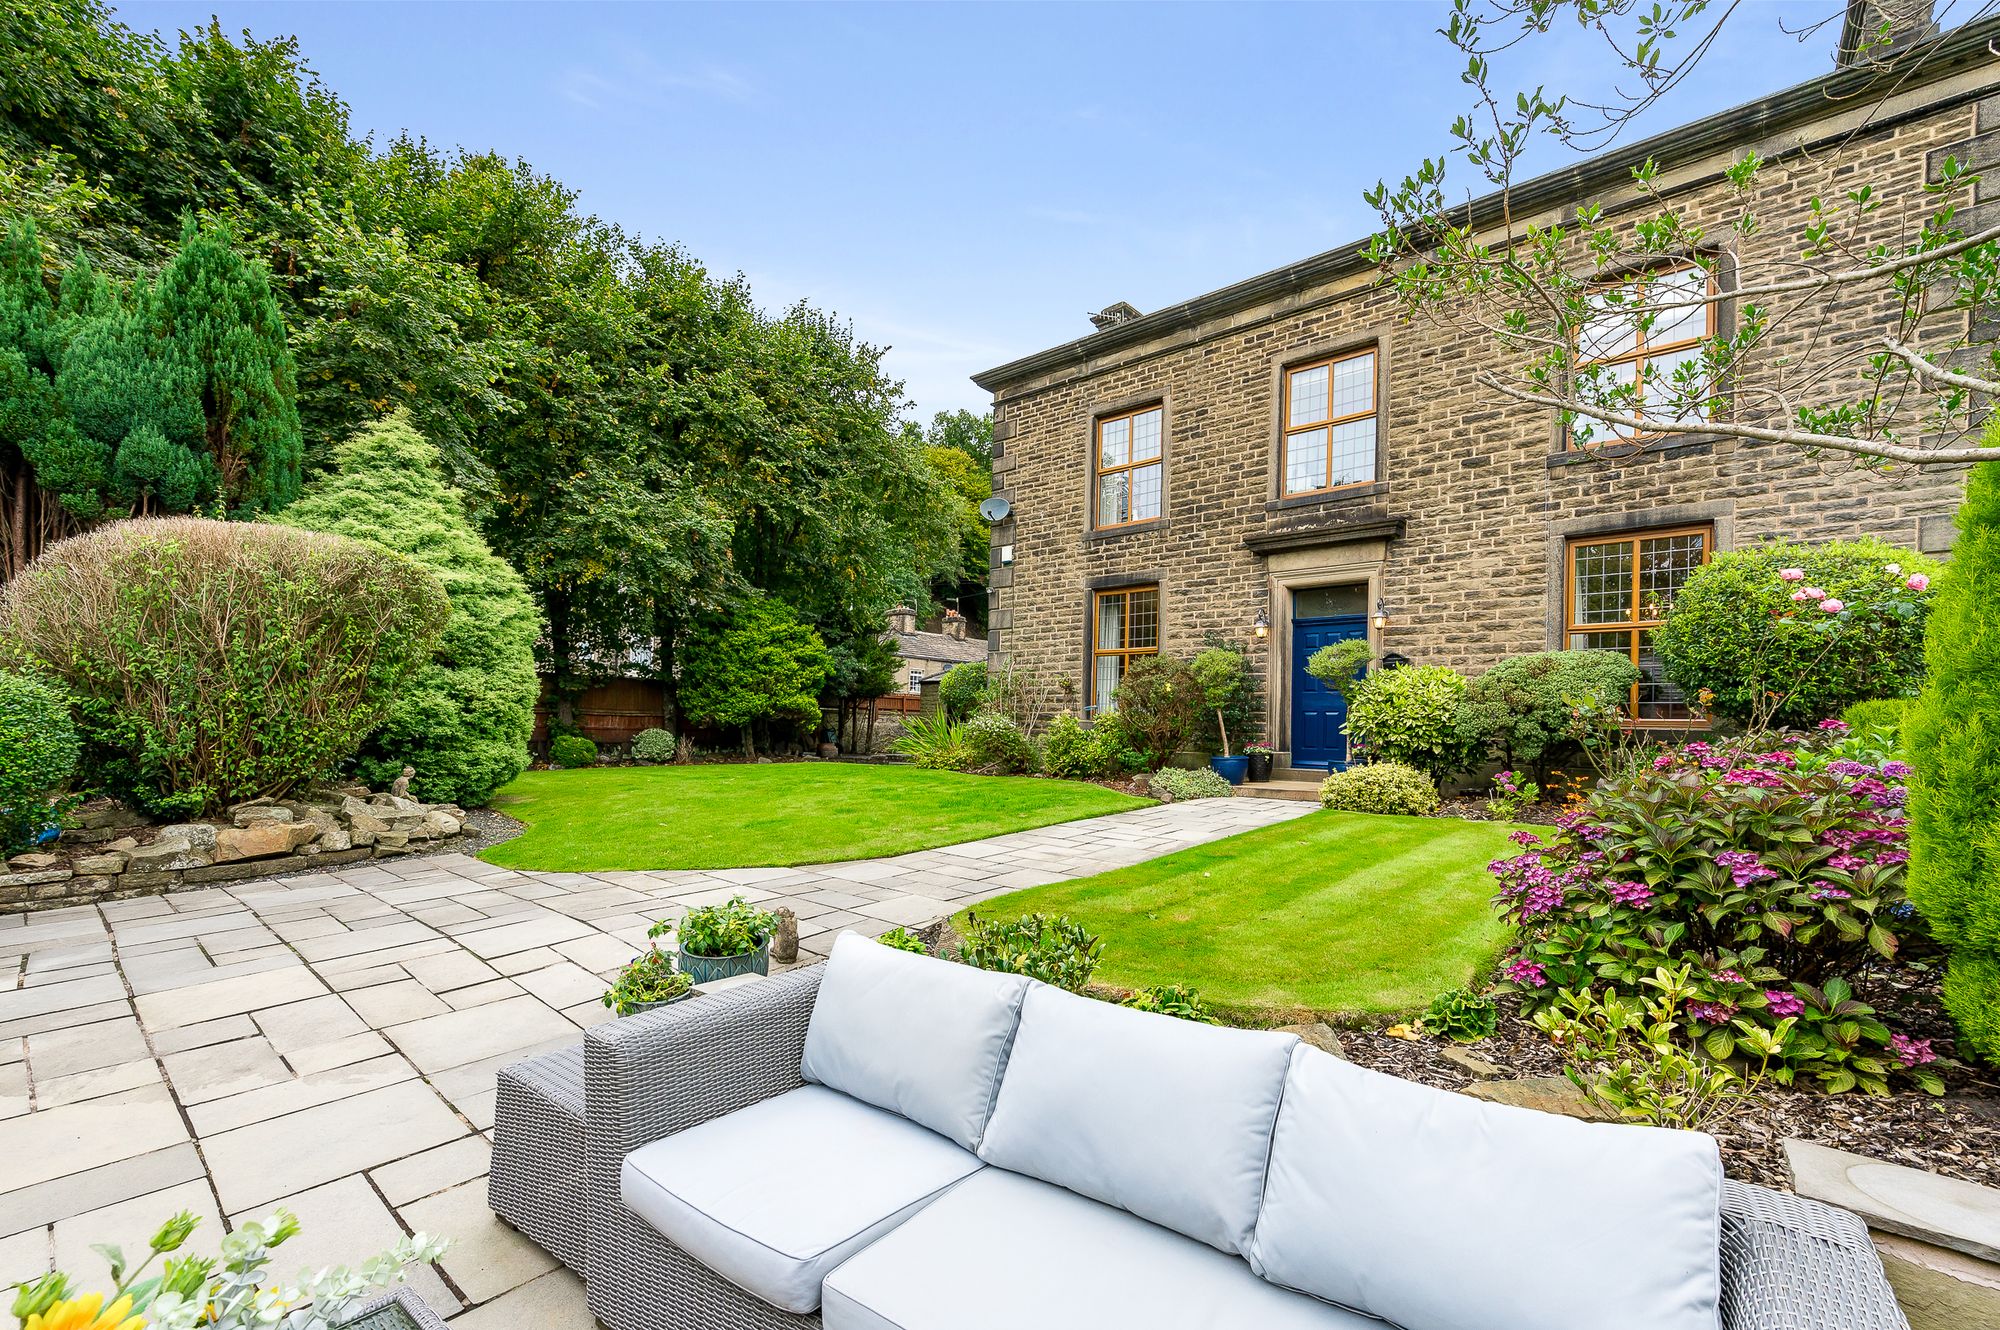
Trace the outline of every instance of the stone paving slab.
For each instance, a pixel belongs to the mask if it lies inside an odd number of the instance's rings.
[[[841,928],[878,934],[897,924],[919,925],[1008,890],[1095,873],[1304,814],[1306,806],[1242,799],[1162,806],[877,860],[783,868],[572,874],[504,870],[461,855],[392,860],[0,919],[0,1286],[39,1274],[55,1260],[85,1278],[100,1274],[89,1243],[139,1245],[163,1217],[184,1207],[205,1218],[194,1250],[211,1251],[223,1228],[288,1205],[307,1227],[277,1267],[363,1260],[408,1229],[444,1233],[458,1242],[439,1270],[416,1279],[428,1302],[467,1328],[592,1327],[581,1285],[532,1244],[493,1220],[484,1203],[497,1070],[515,1059],[567,1045],[609,1014],[596,999],[654,922],[735,894],[796,910],[805,959],[821,955]]]

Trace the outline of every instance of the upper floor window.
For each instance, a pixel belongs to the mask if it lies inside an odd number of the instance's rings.
[[[1374,481],[1377,449],[1376,349],[1372,348],[1286,369],[1284,376],[1282,483],[1284,496],[1318,493]]]
[[[1716,312],[1711,274],[1694,263],[1680,263],[1648,271],[1602,288],[1589,298],[1593,313],[1578,334],[1578,371],[1597,371],[1591,376],[1599,389],[1632,388],[1633,400],[1605,403],[1625,414],[1655,417],[1681,423],[1707,418],[1706,399],[1714,389],[1704,381],[1702,345],[1715,334]],[[1590,441],[1633,440],[1644,432],[1585,418],[1578,423],[1590,427]],[[1682,378],[1682,366],[1693,368]]]
[[[1102,529],[1158,519],[1163,513],[1163,407],[1155,406],[1099,419],[1096,428],[1096,526]]]
[[[1092,607],[1090,695],[1086,702],[1093,712],[1106,712],[1115,708],[1114,693],[1134,657],[1155,654],[1159,651],[1160,599],[1157,585],[1096,592]]]
[[[1665,679],[1653,643],[1654,633],[1666,617],[1687,577],[1707,560],[1713,548],[1713,529],[1702,526],[1627,535],[1583,537],[1570,540],[1567,547],[1565,608],[1568,649],[1610,649],[1628,657],[1642,674],[1628,703],[1629,714],[1640,724],[1686,721],[1692,714],[1681,693]]]

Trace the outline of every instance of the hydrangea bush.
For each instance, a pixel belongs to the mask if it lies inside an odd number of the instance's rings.
[[[1831,720],[1815,732],[1770,734],[1725,745],[1695,742],[1660,753],[1652,762],[1606,779],[1548,833],[1516,832],[1523,853],[1490,865],[1501,885],[1495,904],[1520,933],[1502,975],[1533,1012],[1561,992],[1603,984],[1618,993],[1639,994],[1648,976],[1688,965],[1692,978],[1684,1008],[1687,1032],[1711,1058],[1740,1063],[1753,1035],[1791,1017],[1797,1021],[1769,1073],[1778,1083],[1810,1082],[1826,1090],[1883,1093],[1899,1078],[1942,1093],[1928,1044],[1895,1036],[1854,994],[1850,978],[1870,960],[1894,958],[1915,916],[1905,896],[1907,766]]]

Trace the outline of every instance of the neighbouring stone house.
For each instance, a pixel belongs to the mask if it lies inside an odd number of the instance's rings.
[[[1265,684],[1269,741],[1296,766],[1322,767],[1346,760],[1342,699],[1304,673],[1303,660],[1323,643],[1365,633],[1384,656],[1478,671],[1505,656],[1568,645],[1626,651],[1647,674],[1632,702],[1640,723],[1673,726],[1688,714],[1650,652],[1649,634],[1682,578],[1714,551],[1777,535],[1812,540],[1870,535],[1932,552],[1947,550],[1963,472],[1931,470],[1893,479],[1866,476],[1786,448],[1703,436],[1613,457],[1570,449],[1554,413],[1498,401],[1474,383],[1474,369],[1502,355],[1487,335],[1401,319],[1356,242],[1147,315],[1119,305],[1094,318],[1098,332],[974,376],[994,397],[995,490],[1012,508],[994,530],[988,646],[994,659],[1075,684],[1088,711],[1103,707],[1131,658],[1154,650],[1189,655],[1213,636],[1246,646]],[[2000,168],[2000,21],[1987,19],[1948,34],[1884,96],[1848,96],[1861,76],[1843,70],[1515,188],[1515,211],[1553,219],[1583,200],[1630,199],[1630,167],[1652,157],[1675,199],[1697,217],[1717,214],[1727,187],[1720,172],[1746,149],[1769,161],[1758,188],[1760,231],[1739,243],[1787,254],[1812,195],[1838,196],[1852,177],[1916,194],[1947,155]],[[1657,331],[1641,354],[1672,354]],[[1999,181],[1979,185],[1981,204],[2000,197]],[[1657,268],[1643,280],[1684,280]]]
[[[912,609],[900,606],[890,612],[887,636],[901,661],[898,672],[898,690],[919,695],[923,683],[937,678],[956,664],[986,660],[988,653],[986,640],[968,635],[967,620],[955,610],[945,610],[936,631],[922,630]]]

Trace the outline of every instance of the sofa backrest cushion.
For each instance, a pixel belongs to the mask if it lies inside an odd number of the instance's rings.
[[[1295,1037],[1278,1033],[1225,1029],[1125,1008],[1037,984],[1024,1001],[1021,1024],[991,1122],[978,1152],[990,1164],[1051,1182],[1232,1253],[1243,1253],[1256,1220],[1274,1122]]]
[[[1269,1281],[1417,1330],[1718,1330],[1721,1165],[1715,1140],[1704,1134],[1577,1119],[1486,1102],[1353,1066],[1316,1049],[1295,1052],[1276,1129],[1262,1211],[1248,1255],[1255,1270]]]
[[[843,932],[835,942],[809,1023],[801,1065],[803,1077],[923,1125],[970,1150],[976,1148],[985,1130],[1031,980],[1021,976],[995,973],[891,948],[856,934]]]

